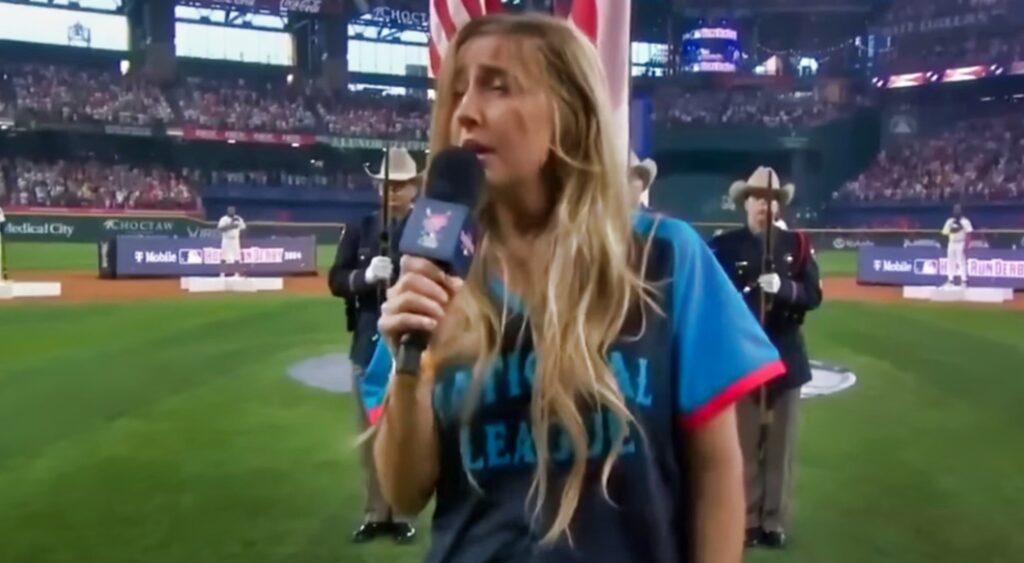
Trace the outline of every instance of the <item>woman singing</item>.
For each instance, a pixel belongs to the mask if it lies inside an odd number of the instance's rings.
[[[732,402],[783,371],[776,353],[698,235],[683,222],[636,212],[627,187],[626,155],[617,154],[610,108],[596,51],[580,33],[558,20],[541,16],[494,16],[474,20],[458,32],[439,74],[431,134],[432,155],[453,144],[477,151],[487,179],[478,217],[481,235],[475,262],[465,280],[453,279],[425,260],[404,256],[399,281],[390,289],[379,324],[383,340],[365,377],[382,379],[387,390],[376,397],[374,454],[384,495],[397,510],[413,515],[436,499],[429,562],[684,562],[735,563],[741,560],[744,523],[742,463]],[[428,330],[433,336],[420,373],[391,374],[390,353],[401,333]]]

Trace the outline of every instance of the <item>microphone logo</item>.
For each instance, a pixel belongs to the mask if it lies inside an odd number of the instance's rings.
[[[435,213],[429,208],[427,208],[423,222],[423,229],[417,243],[426,248],[435,249],[439,247],[438,235],[449,223],[451,216],[451,211],[447,211],[442,213]]]

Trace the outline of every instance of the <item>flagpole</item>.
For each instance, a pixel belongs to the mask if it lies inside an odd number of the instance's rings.
[[[768,173],[768,206],[766,219],[765,234],[763,241],[763,247],[761,275],[774,273],[774,262],[773,258],[774,242],[774,211],[773,206],[776,196],[776,186],[774,186],[774,174]],[[773,419],[772,412],[768,405],[767,396],[767,385],[763,384],[759,389],[759,400],[761,424],[765,426],[770,425]],[[762,328],[766,329],[768,312],[771,306],[770,298],[768,292],[761,287],[759,297],[759,320]]]
[[[390,241],[391,229],[391,207],[390,202],[391,198],[390,187],[390,146],[385,142],[384,150],[383,167],[383,181],[381,203],[380,240],[380,255],[390,257],[391,253],[391,245]],[[384,282],[378,284],[378,292],[379,302],[383,304],[384,298],[384,293],[390,284],[390,280],[384,280]]]
[[[630,156],[633,152],[633,39],[634,35],[633,22],[633,2],[630,0],[630,24],[627,30],[628,39],[626,45],[626,126],[626,185],[629,185],[630,169]]]

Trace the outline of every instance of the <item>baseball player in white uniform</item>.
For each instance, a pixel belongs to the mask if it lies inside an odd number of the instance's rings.
[[[240,276],[240,265],[242,260],[241,243],[241,232],[247,228],[243,219],[237,215],[235,206],[228,206],[226,215],[219,220],[217,228],[221,233],[221,260],[222,266],[221,277],[225,275],[225,270],[232,270],[236,278]]]
[[[953,209],[953,216],[947,219],[941,234],[948,237],[947,254],[947,285],[953,285],[955,277],[959,274],[962,285],[966,286],[968,280],[966,248],[970,233],[973,232],[973,227],[969,219],[962,216],[962,209],[960,204],[956,204]]]

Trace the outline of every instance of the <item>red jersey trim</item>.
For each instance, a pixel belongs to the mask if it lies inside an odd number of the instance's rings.
[[[376,424],[381,417],[383,408],[379,406],[370,409],[367,413],[368,422],[371,426]]]
[[[685,429],[691,430],[703,425],[729,406],[748,393],[785,373],[786,369],[784,363],[780,360],[776,360],[749,373],[736,381],[700,408],[681,418]]]

